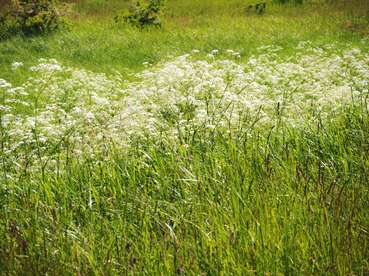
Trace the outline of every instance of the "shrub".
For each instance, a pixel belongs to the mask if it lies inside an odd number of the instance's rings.
[[[286,4],[290,3],[297,4],[303,4],[304,1],[302,0],[273,0],[275,3],[280,4]]]
[[[56,8],[55,2],[51,0],[14,0],[10,6],[9,10],[4,15],[0,16],[0,38],[8,37],[8,36],[16,34],[31,35],[47,33],[52,31],[58,28],[61,22],[60,16]]]
[[[160,19],[161,9],[163,5],[163,0],[151,0],[148,2],[138,1],[131,10],[122,13],[122,14],[115,17],[115,22],[119,22],[123,21],[137,27],[142,28],[148,26],[152,26],[161,27],[161,21]]]
[[[253,5],[249,5],[246,10],[249,13],[255,11],[257,15],[258,14],[261,15],[265,13],[266,9],[266,2],[259,2],[261,3],[257,3]]]

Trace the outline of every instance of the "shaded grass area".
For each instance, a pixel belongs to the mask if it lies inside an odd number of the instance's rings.
[[[165,138],[153,141],[148,137],[141,140],[126,153],[112,149],[108,151],[108,156],[98,155],[92,160],[69,159],[60,166],[60,173],[40,175],[24,172],[17,181],[11,181],[0,189],[0,268],[5,273],[30,273],[35,274],[54,273],[111,274],[119,272],[135,273],[238,274],[264,273],[351,274],[365,275],[368,271],[369,224],[367,210],[369,166],[368,151],[369,116],[365,107],[354,106],[348,108],[326,124],[319,122],[304,129],[295,129],[281,125],[268,129],[259,127],[256,116],[250,116],[241,127],[228,133],[223,130],[192,130],[174,143]]]

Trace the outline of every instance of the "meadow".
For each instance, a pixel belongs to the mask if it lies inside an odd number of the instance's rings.
[[[303,5],[267,3],[266,12],[261,15],[245,12],[250,1],[232,0],[166,0],[161,28],[139,28],[112,20],[119,11],[130,6],[128,1],[81,0],[71,1],[65,8],[66,26],[52,34],[31,37],[15,36],[0,42],[0,274],[9,275],[94,275],[137,274],[160,275],[174,274],[195,275],[369,275],[369,4],[366,0],[344,1],[306,1]]]

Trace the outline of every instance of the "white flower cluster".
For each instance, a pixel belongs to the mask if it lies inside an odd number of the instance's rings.
[[[13,62],[11,66],[11,69],[14,71],[23,66],[24,64],[21,62]]]
[[[129,146],[131,137],[146,133],[157,135],[165,131],[167,135],[176,135],[189,125],[212,128],[236,125],[245,115],[258,113],[265,124],[273,124],[278,118],[293,125],[306,124],[312,117],[312,111],[319,112],[321,116],[350,102],[353,98],[368,94],[369,82],[369,55],[357,49],[350,49],[339,54],[329,52],[322,48],[313,48],[310,43],[301,43],[300,48],[294,55],[287,58],[276,54],[282,49],[274,47],[264,47],[259,49],[261,53],[250,58],[246,64],[241,64],[231,60],[214,58],[218,50],[212,51],[210,60],[195,60],[191,54],[184,55],[167,62],[148,68],[135,76],[138,81],[130,82],[126,81],[118,74],[112,77],[83,70],[63,66],[55,60],[40,60],[39,64],[30,68],[36,75],[17,88],[4,80],[0,79],[0,112],[3,152],[13,164],[23,164],[32,160],[39,162],[49,162],[62,148],[69,147],[71,154],[91,154],[98,149],[103,151],[105,144],[112,143],[119,147]],[[229,55],[239,57],[240,53],[228,50]],[[192,54],[197,54],[199,50],[194,50]]]

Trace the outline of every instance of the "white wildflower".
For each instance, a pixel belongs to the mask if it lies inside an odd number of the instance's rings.
[[[13,62],[11,65],[11,69],[14,71],[23,66],[24,64],[21,62]]]

